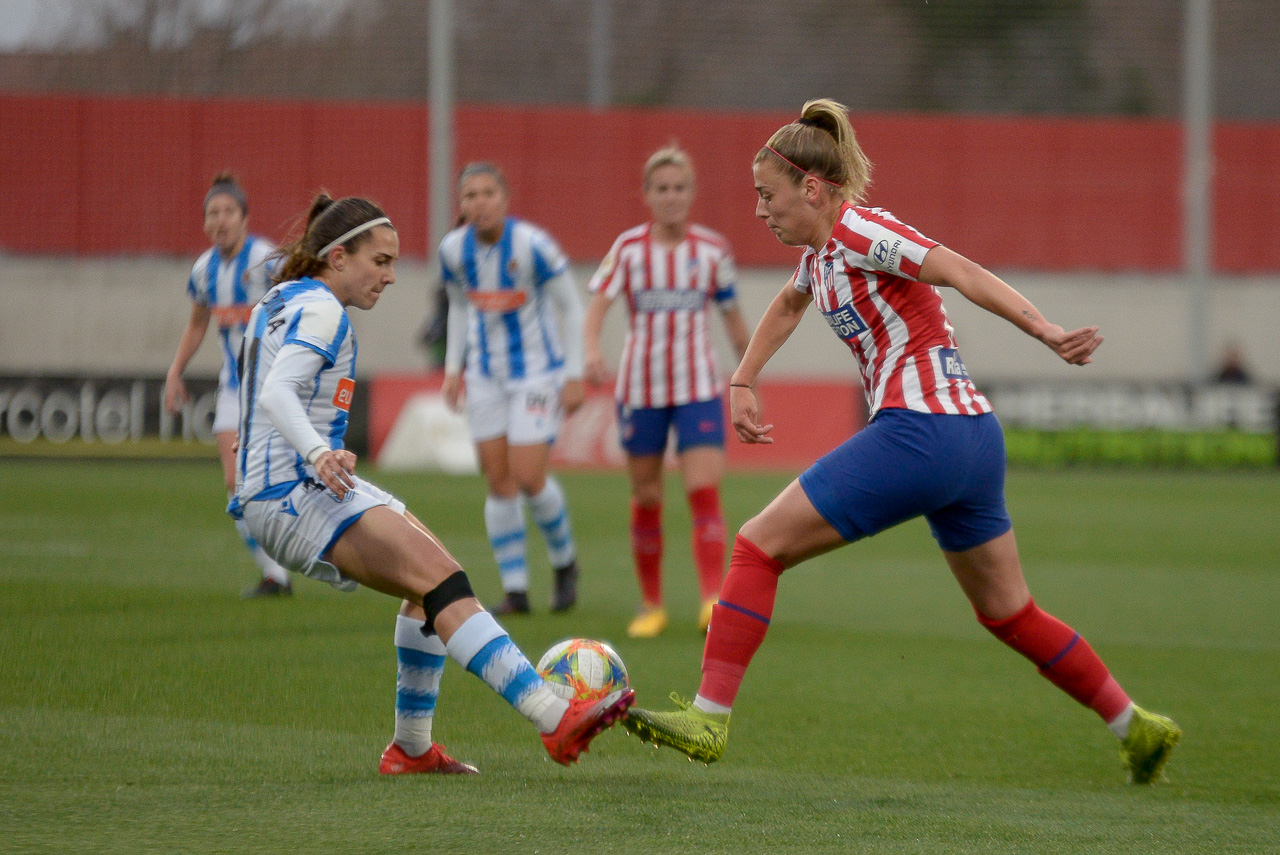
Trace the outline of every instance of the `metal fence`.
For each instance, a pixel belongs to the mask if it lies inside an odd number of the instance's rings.
[[[694,0],[454,0],[457,99],[474,103],[636,105],[747,110],[789,109],[817,94],[837,97],[859,112],[932,112],[1175,117],[1181,112],[1185,2],[1178,0],[738,0],[711,4]],[[0,27],[0,88],[7,91],[147,93],[424,100],[428,90],[429,0],[6,0],[11,12]],[[1218,118],[1261,120],[1280,118],[1280,4],[1272,0],[1213,0],[1213,101]]]

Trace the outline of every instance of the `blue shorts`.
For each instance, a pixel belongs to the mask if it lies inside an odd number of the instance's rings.
[[[812,465],[798,480],[818,513],[849,542],[878,533],[899,523],[924,515],[941,549],[960,552],[987,542],[1012,529],[1003,495],[1006,461],[1003,433],[995,415],[934,415],[899,409],[881,410],[868,426]]]
[[[724,448],[724,412],[722,399],[717,397],[708,401],[654,408],[637,408],[619,404],[617,409],[620,443],[627,453],[633,456],[661,455],[665,450],[670,429],[674,424],[677,440],[677,453],[695,446],[712,446]]]

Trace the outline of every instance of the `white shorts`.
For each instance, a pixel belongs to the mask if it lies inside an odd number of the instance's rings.
[[[224,385],[220,385],[217,394],[212,430],[215,435],[221,433],[238,431],[240,413],[239,392]]]
[[[549,443],[554,440],[561,421],[560,393],[563,382],[559,375],[543,375],[538,377],[519,380],[498,380],[468,376],[466,390],[466,408],[471,437],[477,443],[503,436],[513,445],[531,445]]]
[[[256,541],[269,555],[286,568],[327,583],[342,591],[354,591],[358,584],[342,574],[337,567],[321,559],[346,529],[372,507],[387,506],[399,513],[405,513],[405,504],[386,491],[356,476],[356,486],[339,502],[335,494],[313,481],[300,482],[284,499],[251,501],[242,506],[243,519]]]

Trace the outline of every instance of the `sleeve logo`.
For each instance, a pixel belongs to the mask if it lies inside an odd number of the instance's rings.
[[[355,389],[355,383],[353,379],[344,377],[339,380],[332,402],[334,407],[345,412],[349,412]]]
[[[892,241],[888,238],[882,237],[873,243],[868,256],[869,260],[875,268],[886,272],[899,273],[903,242],[902,238],[894,236]]]

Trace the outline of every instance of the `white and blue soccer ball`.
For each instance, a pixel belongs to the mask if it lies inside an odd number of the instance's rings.
[[[629,684],[627,669],[621,657],[606,643],[594,639],[572,638],[557,643],[545,652],[536,665],[536,669],[556,695],[566,699],[600,699],[618,690],[627,688]]]

